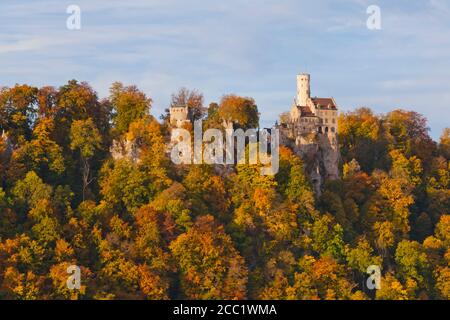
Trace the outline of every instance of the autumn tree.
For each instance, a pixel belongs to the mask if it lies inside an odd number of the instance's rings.
[[[417,288],[425,288],[429,284],[430,268],[427,258],[427,256],[420,243],[413,241],[404,240],[398,244],[396,251],[395,258],[398,265],[400,277],[406,282],[408,281],[417,283]]]
[[[168,299],[170,296],[170,289],[173,285],[175,277],[176,268],[168,246],[179,234],[176,229],[174,221],[170,213],[155,210],[151,205],[142,207],[135,215],[137,230],[137,235],[135,239],[136,253],[136,259],[143,262],[138,266],[139,278],[139,285],[143,293],[147,299]]]
[[[38,118],[53,118],[57,110],[57,99],[58,91],[54,87],[46,86],[39,89],[37,93],[37,108]]]
[[[62,262],[52,266],[50,269],[49,277],[51,280],[53,292],[52,293],[52,298],[55,299],[78,300],[83,298],[87,296],[89,286],[92,286],[94,284],[90,280],[92,277],[92,273],[88,268],[84,267],[80,268],[82,282],[81,283],[80,289],[74,290],[69,289],[67,285],[67,279],[68,275],[67,271],[69,267],[77,264],[70,262]]]
[[[4,130],[8,133],[14,144],[24,142],[30,138],[32,130],[32,124],[36,116],[37,88],[26,85],[17,85],[12,88],[8,88],[4,87],[0,89],[0,131]]]
[[[349,162],[354,159],[356,159],[364,171],[369,173],[376,168],[383,169],[387,167],[387,152],[386,148],[387,142],[385,137],[383,124],[382,120],[378,117],[368,108],[359,108],[352,112],[341,114],[338,119],[338,129],[340,149],[344,162]]]
[[[445,128],[442,135],[441,136],[439,146],[439,150],[440,154],[446,158],[448,161],[450,158],[450,128]]]
[[[212,167],[207,165],[200,165],[198,166],[191,166],[188,173],[183,180],[183,184],[186,188],[189,196],[193,203],[193,208],[196,214],[200,214],[204,212],[208,212],[218,218],[225,222],[230,204],[230,200],[227,196],[225,183],[221,177],[214,174]]]
[[[149,114],[152,102],[151,98],[149,98],[135,86],[125,86],[119,82],[115,82],[111,87],[109,100],[111,101],[113,108],[114,119],[115,128],[120,135],[127,132],[130,124],[134,121],[139,119]]]
[[[100,192],[104,200],[118,210],[124,210],[129,212],[133,212],[141,207],[148,202],[152,194],[152,192],[149,178],[141,168],[136,164],[127,159],[122,159],[114,162],[106,162],[101,170],[99,183],[101,188]]]
[[[44,284],[46,276],[40,275],[46,266],[46,260],[49,256],[44,247],[37,241],[24,234],[19,234],[16,237],[0,242],[0,279],[2,279],[0,286],[0,296],[9,299],[33,300],[45,298],[46,294]]]
[[[246,98],[234,95],[227,95],[222,98],[218,111],[218,114],[221,119],[227,123],[232,123],[238,127],[244,129],[255,128],[259,128],[259,112],[254,100],[251,98]]]
[[[170,161],[167,157],[165,140],[161,125],[152,117],[144,117],[131,123],[126,136],[127,141],[132,142],[134,150],[137,150],[138,156],[139,166],[151,180],[153,192],[160,192],[169,186],[172,181],[169,177],[169,171]]]
[[[70,149],[70,133],[73,122],[77,120],[84,120],[91,119],[102,135],[106,135],[110,127],[110,111],[108,105],[100,102],[95,91],[85,82],[80,83],[75,80],[71,80],[65,85],[59,88],[56,98],[57,105],[54,117],[56,123],[54,135],[54,140],[68,152]]]
[[[58,88],[21,85],[0,89],[0,133],[5,130],[6,138],[0,138],[0,299],[356,299],[368,299],[364,285],[369,264],[382,268],[382,288],[376,291],[375,299],[450,299],[450,164],[448,160],[449,130],[445,130],[438,145],[430,139],[425,117],[414,112],[398,110],[379,116],[366,107],[339,116],[339,141],[342,158],[340,180],[322,180],[320,194],[314,192],[315,180],[308,174],[317,169],[315,160],[288,146],[280,146],[279,171],[274,177],[261,175],[261,164],[240,164],[230,167],[209,165],[179,166],[170,162],[167,150],[170,129],[166,123],[160,124],[150,113],[151,99],[136,87],[113,83],[109,98],[101,100],[89,84],[72,80]],[[172,105],[188,105],[195,119],[204,118],[203,128],[223,128],[223,124],[241,129],[258,128],[259,114],[253,98],[225,95],[219,104],[211,103],[205,115],[202,95],[194,90],[182,89],[173,96]],[[80,265],[82,274],[82,290],[68,290],[67,285],[67,266]]]
[[[352,293],[357,284],[346,278],[346,270],[345,266],[339,264],[329,256],[327,256],[317,259],[311,256],[304,256],[299,262],[299,271],[295,273],[293,285],[287,289],[288,299],[318,300],[321,299],[333,300],[338,299],[365,299],[364,294],[358,292]]]
[[[423,247],[426,253],[431,268],[433,268],[433,277],[435,284],[435,288],[436,298],[445,299],[449,299],[450,295],[449,279],[450,271],[450,215],[443,215],[436,226],[434,235],[425,239],[423,243]]]
[[[223,227],[216,224],[212,216],[205,216],[199,218],[191,229],[186,233],[179,236],[176,240],[171,243],[170,247],[181,273],[181,283],[183,296],[189,299],[244,299],[246,296],[247,268],[243,259],[234,247],[231,238],[224,232]]]
[[[429,129],[427,126],[427,121],[425,117],[414,111],[396,110],[388,113],[385,120],[386,136],[389,142],[391,149],[398,149],[405,153],[406,157],[417,156],[424,164],[428,164],[431,159],[432,155],[436,148],[436,144],[434,143],[429,135]]]
[[[53,182],[60,181],[66,167],[62,148],[52,138],[55,124],[51,118],[41,118],[35,125],[33,131],[31,140],[24,143],[12,153],[12,161],[7,171],[9,183],[13,183],[24,176],[28,171],[33,171]]]
[[[169,215],[175,223],[175,230],[180,232],[189,230],[193,225],[192,202],[185,193],[187,193],[185,188],[182,184],[175,182],[169,187],[157,195],[150,204],[153,209],[159,212]]]
[[[87,187],[92,183],[90,160],[94,155],[96,150],[101,147],[101,135],[90,117],[86,120],[77,120],[72,123],[71,132],[71,142],[70,146],[72,150],[77,150],[80,156],[82,167],[82,192],[83,200],[84,202]]]
[[[416,284],[415,282],[410,282],[404,285],[391,273],[387,273],[381,280],[382,285],[381,289],[376,291],[376,300],[407,300],[414,299],[415,296]]]

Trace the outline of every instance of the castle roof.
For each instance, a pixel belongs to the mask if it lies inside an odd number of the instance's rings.
[[[305,106],[300,106],[298,107],[301,113],[301,116],[310,117],[315,117],[314,113],[313,113],[309,107]]]
[[[337,106],[336,105],[333,98],[321,98],[315,97],[310,99],[312,100],[312,101],[316,107],[317,108],[326,109],[337,110]]]

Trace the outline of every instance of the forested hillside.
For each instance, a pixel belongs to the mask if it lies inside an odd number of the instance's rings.
[[[159,122],[151,113],[152,100],[136,87],[113,83],[108,99],[100,100],[90,85],[73,80],[59,88],[21,85],[0,89],[0,133],[6,132],[0,140],[0,299],[370,299],[375,297],[364,288],[367,267],[374,264],[382,267],[381,289],[376,292],[376,299],[450,299],[450,129],[445,130],[439,143],[429,137],[426,120],[416,112],[397,110],[378,116],[366,107],[340,116],[338,137],[342,156],[341,180],[327,182],[320,197],[316,197],[304,172],[302,160],[286,147],[280,148],[280,172],[275,176],[261,176],[257,166],[240,165],[231,170],[219,170],[207,165],[175,166],[167,156],[166,144],[171,134],[165,114]],[[205,118],[205,127],[215,127],[231,120],[244,129],[258,124],[257,108],[253,99],[229,95],[205,108],[201,93],[184,89],[173,95],[172,104],[187,103],[194,111],[195,118]],[[139,159],[112,159],[110,151],[113,141],[134,141],[139,149]],[[79,265],[82,271],[82,286],[80,290],[68,290],[66,283],[69,265]]]

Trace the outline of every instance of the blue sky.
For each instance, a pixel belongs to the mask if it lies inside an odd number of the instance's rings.
[[[109,86],[115,81],[137,85],[154,99],[152,114],[159,115],[168,106],[170,95],[180,87],[196,88],[204,93],[206,102],[218,101],[223,94],[233,93],[254,97],[262,114],[262,124],[269,127],[280,113],[289,110],[295,95],[295,75],[306,71],[312,75],[312,94],[316,96],[333,96],[343,111],[368,105],[378,113],[384,113],[399,107],[420,112],[428,118],[433,138],[438,139],[444,127],[450,126],[450,3],[446,0],[391,1],[361,0],[319,0],[311,1],[289,0],[232,0],[224,1],[202,0],[42,0],[0,0],[0,86],[12,86],[17,83],[60,86],[72,78],[88,81],[102,98],[107,96]],[[72,31],[66,28],[66,8],[71,4],[79,5],[82,11],[82,30]],[[373,31],[366,29],[367,7],[373,3],[381,8],[382,30]]]

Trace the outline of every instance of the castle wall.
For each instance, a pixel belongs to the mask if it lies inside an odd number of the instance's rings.
[[[336,133],[338,128],[337,117],[338,113],[337,110],[322,109],[318,110],[317,109],[317,114],[320,119],[320,124],[322,127],[323,132],[325,133],[327,131],[325,130],[327,127],[329,132]]]

